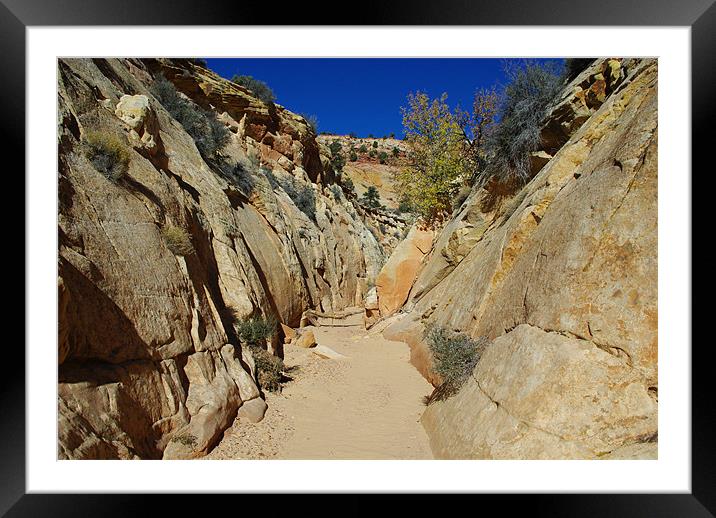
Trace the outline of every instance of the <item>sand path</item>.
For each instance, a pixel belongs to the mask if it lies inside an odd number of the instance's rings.
[[[371,334],[360,327],[319,327],[314,330],[318,343],[348,357],[344,359],[323,359],[309,350],[286,345],[285,350],[285,364],[295,369],[289,373],[294,379],[286,384],[282,393],[267,393],[268,409],[264,420],[255,425],[239,418],[225,433],[220,443],[206,458],[217,459],[432,459],[426,434],[418,420],[424,408],[420,399],[431,392],[432,386],[409,364],[409,350],[407,344],[385,340],[379,333]]]

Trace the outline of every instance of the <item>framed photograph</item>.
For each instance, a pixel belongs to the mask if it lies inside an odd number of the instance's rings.
[[[1,511],[9,516],[78,515],[99,506],[120,517],[144,493],[530,493],[507,504],[554,516],[703,516],[714,516],[716,475],[710,430],[714,420],[705,350],[691,347],[691,167],[709,148],[707,119],[713,112],[715,6],[704,0],[673,5],[574,2],[567,11],[552,1],[470,5],[460,2],[364,6],[341,23],[320,25],[295,6],[270,16],[224,4],[3,0],[1,12],[7,150],[25,161],[26,349],[8,347],[13,368],[3,379]]]

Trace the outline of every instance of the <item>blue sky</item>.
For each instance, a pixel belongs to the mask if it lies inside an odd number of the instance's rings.
[[[452,107],[458,103],[465,108],[470,107],[474,90],[505,81],[502,59],[413,58],[389,58],[385,59],[365,58],[207,58],[208,66],[222,77],[231,78],[234,74],[249,75],[266,82],[274,91],[278,103],[297,113],[312,114],[318,118],[319,131],[341,134],[353,132],[364,138],[371,133],[377,137],[393,133],[402,136],[400,107],[406,105],[406,95],[412,91],[425,91],[432,97],[448,92],[448,102]]]

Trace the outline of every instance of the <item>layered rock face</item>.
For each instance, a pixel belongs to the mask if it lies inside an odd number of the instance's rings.
[[[436,457],[448,458],[654,458],[657,450],[657,67],[655,60],[598,60],[569,85],[548,116],[543,131],[542,163],[535,162],[537,174],[525,187],[491,184],[474,191],[453,219],[443,229],[425,260],[403,308],[405,315],[385,330],[386,338],[408,340],[414,364],[436,385],[440,381],[430,372],[431,357],[422,336],[426,324],[433,324],[492,340],[467,383],[456,396],[430,404],[422,417]]]
[[[186,60],[60,59],[58,97],[59,199],[59,458],[187,458],[201,456],[211,449],[239,411],[258,420],[266,408],[256,384],[253,360],[240,346],[231,324],[234,318],[271,314],[287,326],[296,326],[306,308],[333,311],[363,303],[368,278],[375,278],[384,260],[384,250],[365,224],[366,216],[333,183],[333,172],[304,119],[277,105],[266,106],[247,91]],[[174,84],[180,95],[211,111],[231,130],[231,138],[220,159],[204,160],[192,138],[150,92],[150,85],[161,74]],[[85,136],[91,132],[113,137],[129,153],[128,172],[114,182],[99,172],[84,154]],[[176,252],[165,230],[181,228],[190,242],[190,251]],[[274,346],[280,355],[281,335]]]

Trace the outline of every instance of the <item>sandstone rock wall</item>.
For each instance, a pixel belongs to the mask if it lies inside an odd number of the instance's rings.
[[[430,355],[421,335],[428,322],[493,340],[467,384],[455,397],[430,405],[422,418],[436,456],[448,458],[617,458],[623,455],[656,456],[658,382],[657,373],[657,63],[655,60],[599,60],[570,84],[549,114],[543,132],[546,159],[526,187],[489,184],[473,192],[456,216],[444,227],[413,286],[402,317],[385,330],[386,337],[410,342],[414,364],[434,383],[439,382],[430,372]]]
[[[59,235],[58,273],[60,458],[184,458],[201,456],[211,449],[242,407],[259,418],[265,408],[255,381],[252,359],[238,344],[231,319],[270,313],[289,326],[296,326],[305,309],[338,310],[360,303],[366,292],[366,279],[376,277],[385,254],[354,205],[332,184],[332,173],[304,119],[279,106],[266,106],[249,92],[188,61],[172,60],[62,59],[58,63]],[[148,87],[159,74],[165,75],[181,93],[204,108],[214,111],[233,133],[220,161],[204,161],[191,137],[151,94]],[[128,172],[116,182],[106,178],[87,159],[82,148],[88,131],[112,136],[129,151]],[[162,231],[170,226],[186,230],[192,252],[175,255]],[[315,211],[302,210],[282,186],[292,186],[315,200]]]

